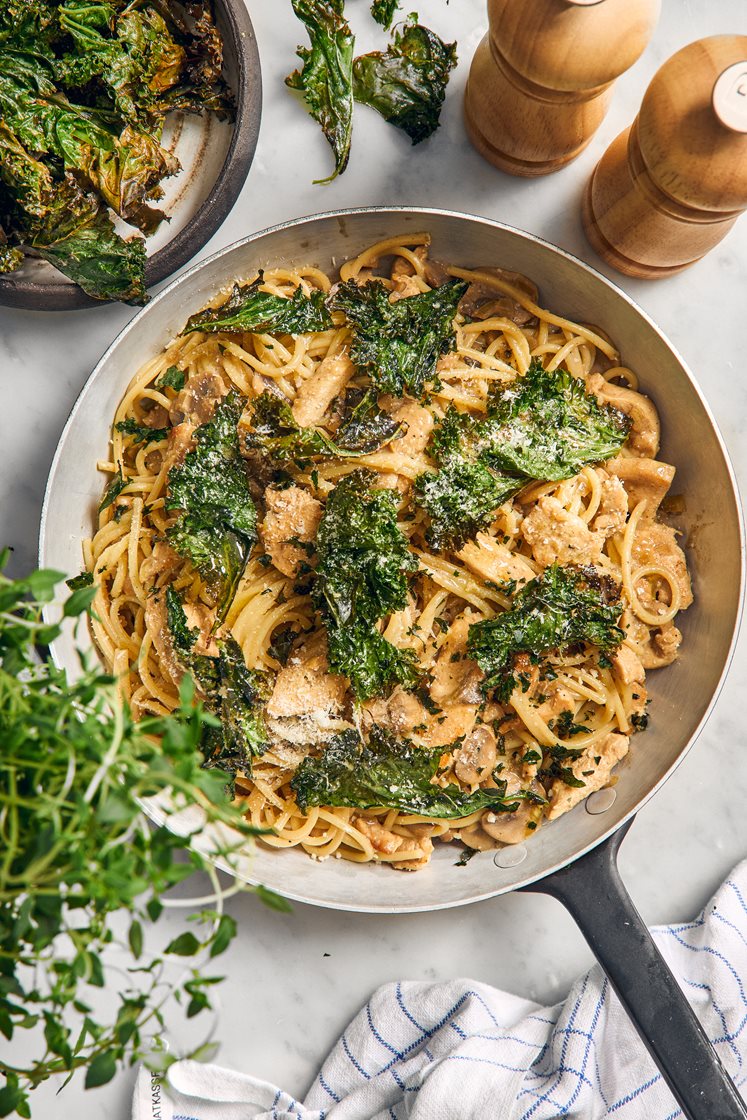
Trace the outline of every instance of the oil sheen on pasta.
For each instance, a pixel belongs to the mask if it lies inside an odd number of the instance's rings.
[[[426,233],[392,238],[367,249],[332,276],[314,267],[265,270],[260,290],[282,296],[333,292],[336,283],[380,277],[392,300],[409,299],[459,277],[467,284],[453,322],[453,347],[438,358],[436,379],[418,397],[372,394],[394,437],[364,454],[285,460],[268,482],[249,453],[245,465],[257,509],[257,537],[219,627],[217,587],[171,546],[166,534],[179,515],[168,508],[169,476],[195,445],[195,433],[232,389],[244,408],[239,435],[258,397],[269,394],[290,407],[294,424],[336,440],[345,401],[371,388],[370,377],[351,361],[352,328],[344,313],[334,310],[329,329],[297,334],[232,331],[183,333],[135,375],[116,413],[109,460],[98,465],[117,480],[119,492],[101,511],[97,531],[84,546],[85,564],[99,585],[92,630],[105,663],[117,675],[136,715],[172,710],[185,667],[167,624],[166,589],[177,593],[200,655],[214,656],[222,636],[233,635],[248,668],[267,672],[261,715],[267,740],[261,753],[236,776],[236,791],[254,825],[271,830],[260,842],[275,848],[300,847],[316,858],[332,856],[412,870],[425,866],[437,842],[457,841],[478,850],[524,841],[543,821],[563,814],[593,791],[616,780],[612,769],[628,753],[631,735],[647,725],[646,672],[672,663],[681,642],[674,616],[693,601],[684,555],[663,515],[675,469],[659,460],[659,421],[653,401],[638,392],[635,372],[621,365],[613,343],[598,331],[544,310],[532,280],[491,267],[470,271],[431,259]],[[565,370],[599,401],[627,415],[630,432],[615,457],[592,463],[562,481],[523,481],[480,529],[438,551],[431,546],[428,515],[414,497],[416,480],[435,471],[433,433],[449,409],[484,417],[488,399],[524,376],[537,359],[545,371]],[[330,495],[346,476],[363,471],[369,487],[388,491],[407,553],[404,602],[371,624],[412,669],[410,680],[357,700],[346,676],[330,672],[325,624],[314,593],[316,533]],[[517,685],[501,700],[483,688],[484,674],[467,649],[473,626],[502,615],[528,583],[557,566],[587,571],[618,595],[622,643],[606,652],[588,642],[513,659]],[[367,741],[373,730],[440,758],[432,784],[460,796],[500,789],[521,797],[510,810],[479,807],[465,817],[440,817],[382,805],[300,806],[291,782],[304,760],[319,758],[336,735]],[[136,440],[137,425],[156,432]]]

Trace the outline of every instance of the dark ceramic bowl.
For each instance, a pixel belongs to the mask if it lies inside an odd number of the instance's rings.
[[[192,259],[220,227],[234,205],[243,186],[255,152],[260,125],[262,90],[260,64],[255,34],[244,0],[214,0],[215,18],[224,43],[224,75],[235,100],[235,116],[232,122],[220,122],[212,115],[169,114],[162,144],[177,155],[182,165],[180,173],[162,183],[166,194],[160,205],[170,217],[147,242],[146,288],[165,280]],[[19,271],[0,278],[0,305],[40,311],[54,311],[86,308],[107,302],[92,298],[54,267],[38,258],[27,257]]]

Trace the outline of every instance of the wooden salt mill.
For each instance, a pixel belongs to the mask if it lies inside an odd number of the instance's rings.
[[[474,146],[493,165],[516,176],[533,177],[558,170],[579,155],[596,131],[607,110],[613,81],[637,60],[652,35],[660,9],[660,0],[488,0],[489,32],[477,48],[468,79],[464,106],[466,130]]]
[[[689,44],[669,59],[657,72],[647,90],[637,120],[611,144],[594,171],[584,196],[583,223],[589,242],[604,259],[624,274],[653,279],[680,271],[702,257],[725,236],[747,204],[747,36],[715,36]]]

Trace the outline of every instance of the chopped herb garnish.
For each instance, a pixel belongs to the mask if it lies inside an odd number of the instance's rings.
[[[65,580],[66,586],[72,591],[76,591],[86,587],[90,587],[93,583],[93,573],[89,571],[84,571],[75,577]]]
[[[119,432],[132,437],[134,444],[154,442],[165,439],[168,435],[169,429],[162,429],[152,428],[139,423],[132,418],[128,418],[115,424],[115,429]]]
[[[163,373],[157,377],[154,383],[155,388],[161,390],[167,388],[172,388],[178,392],[184,387],[187,377],[186,373],[173,364]]]

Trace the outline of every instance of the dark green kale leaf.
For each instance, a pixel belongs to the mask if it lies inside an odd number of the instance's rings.
[[[176,523],[167,530],[169,542],[179,554],[189,559],[203,576],[217,585],[219,592],[218,623],[225,617],[256,535],[256,510],[250,494],[245,467],[240,454],[237,426],[243,410],[243,399],[232,390],[216,407],[212,420],[196,429],[194,437],[196,445],[169,474],[166,509],[183,511]]]
[[[264,452],[279,462],[291,460],[303,462],[315,457],[338,458],[354,457],[374,450],[394,437],[400,428],[396,421],[378,409],[375,394],[367,395],[352,409],[348,418],[341,426],[334,440],[320,429],[298,425],[286,400],[269,392],[265,392],[253,401],[250,427],[244,434],[246,447]]]
[[[99,506],[99,512],[103,512],[107,508],[112,505],[129,483],[129,479],[123,477],[121,466],[120,466],[106,490]]]
[[[417,569],[417,560],[409,550],[407,539],[398,527],[396,502],[390,491],[372,488],[369,472],[357,471],[342,479],[329,496],[317,534],[316,544],[318,557],[313,594],[315,603],[323,616],[327,630],[330,669],[348,677],[359,700],[379,695],[398,680],[405,683],[415,680],[415,665],[412,651],[398,649],[381,636],[375,625],[384,617],[406,606],[409,575]]]
[[[235,284],[228,300],[217,308],[208,308],[192,316],[185,327],[185,333],[194,330],[210,332],[226,331],[295,334],[322,331],[332,327],[333,322],[325,304],[324,292],[314,291],[307,297],[301,287],[297,287],[290,298],[259,290],[263,280],[263,271],[259,270],[258,278],[248,285],[242,286]]]
[[[489,523],[496,509],[531,480],[557,481],[575,475],[585,464],[599,462],[616,454],[626,440],[630,425],[629,417],[617,410],[600,404],[585,388],[584,383],[564,370],[546,371],[538,359],[533,360],[526,374],[491,395],[486,415],[477,416],[450,408],[434,430],[429,449],[441,470],[419,476],[415,484],[415,498],[432,519],[427,536],[433,548],[456,547]]]
[[[387,730],[374,725],[367,743],[362,743],[356,730],[351,729],[334,736],[320,757],[305,757],[290,783],[303,812],[310,806],[341,806],[365,809],[380,806],[397,809],[402,812],[441,818],[457,819],[486,808],[499,812],[514,812],[524,799],[541,800],[526,790],[506,796],[506,781],[499,781],[495,789],[480,788],[467,795],[457,784],[449,784],[444,788],[433,784],[441,759],[452,748],[442,747],[432,750],[416,747],[408,740],[399,740]]]
[[[487,420],[478,426],[474,437],[480,458],[495,468],[529,478],[556,481],[573,476],[586,464],[598,462],[616,455],[627,438],[631,423],[630,417],[613,407],[599,404],[594,396],[586,391],[584,382],[562,369],[545,370],[540,360],[535,358],[524,376],[494,393],[489,402]]]
[[[428,513],[430,524],[426,534],[430,545],[437,550],[448,548],[456,549],[491,522],[497,509],[518,491],[521,485],[514,479],[495,473],[479,461],[454,460],[436,472],[425,472],[417,477],[414,486],[415,501]]]
[[[165,439],[168,435],[169,429],[166,428],[160,429],[153,428],[139,423],[132,418],[128,418],[115,424],[115,430],[131,437],[134,444],[147,443],[158,441]]]
[[[603,576],[593,567],[563,567],[553,564],[516,593],[511,608],[496,617],[470,626],[467,646],[469,655],[476,660],[485,674],[484,692],[494,690],[499,701],[506,703],[519,683],[515,670],[516,656],[521,653],[527,653],[535,664],[552,650],[562,651],[579,643],[588,643],[604,651],[615,650],[625,636],[618,624],[621,608],[619,589],[608,577]]]
[[[372,0],[370,8],[371,14],[374,20],[387,30],[390,28],[395,13],[399,6],[399,0]]]
[[[459,301],[466,291],[467,285],[464,281],[450,281],[432,291],[391,301],[388,289],[377,279],[361,285],[351,280],[340,284],[328,304],[333,308],[343,311],[353,326],[354,335],[350,353],[352,361],[369,375],[376,389],[399,397],[408,393],[418,398],[422,396],[426,385],[436,377],[436,362],[440,356],[453,348],[455,343],[453,322]]]
[[[353,82],[352,78],[354,37],[343,15],[344,0],[292,0],[294,12],[305,25],[311,42],[311,48],[297,47],[297,53],[304,65],[286,78],[286,85],[302,93],[309,113],[320,125],[334,153],[335,169],[328,178],[316,182],[328,182],[344,171],[349,157],[352,128],[353,100]]]
[[[538,775],[543,778],[553,780],[560,780],[570,787],[577,788],[585,787],[586,783],[575,776],[571,767],[562,764],[568,761],[573,761],[583,754],[583,749],[570,748],[562,744],[555,744],[547,751],[543,767],[538,771]]]
[[[355,101],[371,106],[390,123],[403,130],[415,144],[425,140],[437,129],[450,72],[457,64],[456,43],[446,44],[431,30],[418,24],[416,16],[401,32],[396,31],[386,52],[376,51],[357,57],[353,64],[353,88]]]
[[[341,452],[361,454],[371,453],[397,437],[401,430],[401,425],[390,415],[379,408],[377,398],[378,394],[373,390],[350,389],[345,400],[345,409],[340,426],[335,437],[335,445]]]
[[[206,708],[220,721],[220,727],[206,727],[202,745],[205,756],[205,767],[222,769],[233,777],[238,771],[251,775],[252,759],[263,754],[269,744],[261,708],[271,693],[268,674],[247,668],[240,645],[229,635],[218,640],[218,657],[212,657],[194,653],[193,649],[198,632],[189,627],[184,609],[178,594],[171,585],[166,590],[167,623],[177,657],[192,675],[206,699]]]

